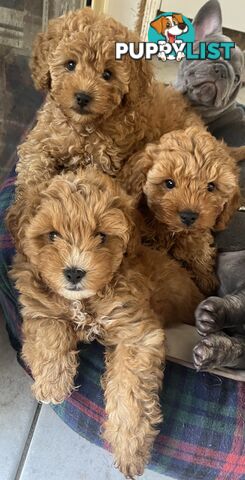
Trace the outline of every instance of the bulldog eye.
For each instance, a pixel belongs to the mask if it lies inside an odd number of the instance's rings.
[[[237,74],[235,76],[235,83],[238,83],[240,80],[240,76],[241,75]]]
[[[99,232],[97,235],[97,237],[99,237],[101,245],[102,244],[104,244],[106,240],[107,236],[105,233]]]
[[[216,186],[214,182],[209,182],[207,186],[207,190],[210,192],[213,192],[216,188]]]
[[[112,76],[112,72],[109,70],[105,70],[102,75],[104,79],[104,80],[108,81],[110,80]]]
[[[72,60],[69,60],[65,65],[66,69],[70,71],[74,71],[76,67],[76,62]]]
[[[59,237],[62,235],[58,234],[60,233],[56,231],[53,231],[49,232],[48,236],[50,241],[53,242]]]
[[[164,182],[166,187],[169,189],[171,189],[175,188],[176,185],[174,180],[170,179],[166,179],[168,180],[164,180],[166,181]]]

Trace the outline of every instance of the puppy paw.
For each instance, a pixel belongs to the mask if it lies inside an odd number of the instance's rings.
[[[58,384],[47,383],[35,381],[32,387],[32,392],[37,401],[43,403],[48,404],[50,403],[55,404],[59,404],[63,402],[66,398],[70,396],[75,387],[73,384],[66,385]]]
[[[195,315],[196,321],[196,325],[199,335],[206,335],[210,333],[216,332],[222,329],[224,324],[224,303],[222,298],[216,297],[210,297],[200,303],[196,310]]]
[[[205,338],[194,347],[193,352],[193,360],[195,368],[199,371],[208,370],[228,365],[230,361],[237,357],[237,346],[233,345],[232,339],[224,335],[219,335],[211,334]]]
[[[115,467],[118,468],[121,473],[128,479],[135,479],[135,477],[143,475],[144,471],[145,465],[144,461],[140,455],[135,455],[134,457],[125,459],[125,461],[121,459],[121,460],[117,462],[116,460],[115,465]]]

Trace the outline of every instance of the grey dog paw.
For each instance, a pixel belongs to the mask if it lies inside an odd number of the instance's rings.
[[[216,368],[228,366],[232,367],[236,366],[238,360],[242,354],[242,345],[240,345],[239,341],[222,333],[216,334],[211,334],[207,336],[203,339],[194,347],[193,352],[193,362],[195,367],[198,371],[205,370],[210,370]]]
[[[195,367],[197,371],[208,370],[213,368],[218,365],[217,364],[217,349],[215,343],[212,338],[213,336],[211,335],[205,338],[196,345],[193,350],[193,362]]]
[[[195,314],[196,322],[196,326],[199,334],[204,336],[214,332],[220,331],[223,327],[224,323],[224,318],[225,312],[223,299],[218,297],[210,297],[200,303],[196,310]]]

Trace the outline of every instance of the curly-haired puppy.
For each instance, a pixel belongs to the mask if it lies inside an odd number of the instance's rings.
[[[177,131],[164,135],[158,144],[150,144],[127,163],[122,174],[122,181],[131,193],[138,197],[148,228],[147,237],[152,236],[152,241],[167,249],[175,258],[184,264],[200,289],[205,294],[210,294],[217,288],[217,281],[214,271],[216,252],[213,242],[212,231],[224,229],[239,204],[238,169],[236,162],[230,155],[227,147],[218,142],[207,132],[194,127],[181,131]],[[234,154],[239,154],[239,149],[235,149]]]
[[[12,208],[8,218],[9,227],[18,245],[22,247],[23,253],[17,254],[12,271],[19,292],[23,318],[23,358],[31,370],[34,379],[33,392],[38,401],[60,403],[73,391],[78,361],[77,342],[82,341],[89,342],[96,339],[106,346],[106,372],[104,380],[107,419],[104,426],[104,437],[111,445],[121,472],[130,477],[143,472],[145,464],[148,460],[153,441],[157,434],[155,427],[162,419],[160,410],[158,393],[162,383],[165,352],[163,324],[170,322],[191,318],[202,296],[184,269],[166,254],[140,246],[135,223],[132,201],[110,177],[89,168],[77,174],[69,173],[54,177],[50,183],[33,189],[32,194],[21,199],[24,215],[19,216],[17,207]]]
[[[32,76],[36,87],[47,92],[46,100],[38,115],[37,123],[24,142],[19,148],[19,162],[17,166],[17,190],[23,190],[29,185],[51,177],[62,169],[74,170],[80,165],[97,164],[108,174],[115,175],[129,156],[147,143],[159,139],[162,134],[177,128],[181,128],[193,124],[202,123],[195,113],[191,113],[190,108],[182,96],[171,87],[167,88],[154,81],[151,62],[143,60],[135,61],[127,55],[121,60],[115,60],[115,42],[134,42],[139,40],[137,35],[110,17],[95,12],[90,8],[85,8],[50,21],[47,32],[38,34],[34,47],[31,64]]]

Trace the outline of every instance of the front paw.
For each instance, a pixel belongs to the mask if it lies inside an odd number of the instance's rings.
[[[127,425],[133,421],[125,416],[125,420],[121,420],[120,424],[107,422],[105,423],[103,431],[103,437],[111,446],[115,461],[115,467],[127,478],[135,479],[135,477],[143,474],[145,466],[149,460],[152,447],[157,432],[154,427],[150,427],[145,425],[144,419],[143,415],[136,420],[141,420],[141,424],[136,424],[133,429],[128,430]],[[133,409],[131,414],[133,418],[137,417]]]
[[[195,314],[197,331],[201,335],[207,335],[207,334],[219,331],[223,328],[224,322],[224,302],[222,298],[216,297],[210,297],[200,303],[196,310]]]
[[[217,349],[215,339],[215,335],[210,335],[201,341],[194,347],[193,352],[193,362],[195,367],[197,371],[210,370],[218,366],[217,363],[218,362],[217,355]]]
[[[241,346],[233,339],[222,333],[218,334],[213,334],[209,335],[202,340],[194,347],[193,352],[193,360],[195,368],[199,371],[202,370],[210,370],[214,368],[218,368],[228,366],[235,366],[237,363],[237,359],[241,356],[242,352]]]
[[[123,474],[125,478],[130,479],[135,479],[135,477],[143,475],[145,466],[145,464],[144,460],[141,455],[137,455],[137,454],[131,456],[130,454],[126,455],[123,459],[122,457],[118,460],[115,461],[115,467],[119,469],[119,471]]]
[[[68,383],[66,384],[62,383],[62,379],[58,382],[53,383],[37,379],[32,386],[32,390],[33,394],[37,401],[43,403],[48,404],[50,403],[55,404],[59,404],[63,402],[66,398],[70,396],[75,387],[73,383]]]

